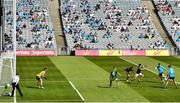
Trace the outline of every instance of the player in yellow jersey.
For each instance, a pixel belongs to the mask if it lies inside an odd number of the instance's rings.
[[[45,78],[46,71],[47,73],[47,68],[43,68],[45,69],[36,75],[37,85],[38,88],[44,88],[43,85],[43,79],[46,79],[47,80],[46,76]]]

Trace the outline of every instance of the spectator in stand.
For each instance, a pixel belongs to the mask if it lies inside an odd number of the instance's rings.
[[[53,49],[57,46],[55,46],[54,30],[51,23],[48,8],[45,4],[40,4],[41,2],[42,1],[38,2],[35,0],[18,0],[16,4],[17,5],[17,9],[16,13],[17,15],[16,28],[16,38],[18,46],[16,47],[21,47],[16,49],[23,49],[27,48],[36,49]]]
[[[63,0],[62,3],[63,4],[61,9],[65,36],[66,36],[67,40],[67,41],[70,46],[73,45],[72,48],[89,49],[111,49],[119,47],[126,45],[125,48],[126,49],[130,48],[135,49],[147,49],[148,47],[147,45],[147,47],[139,43],[143,43],[142,42],[143,41],[138,38],[144,39],[143,42],[147,42],[148,45],[152,44],[154,49],[161,49],[163,46],[164,42],[159,42],[163,40],[161,38],[159,41],[159,34],[153,25],[150,16],[150,14],[147,7],[142,5],[137,5],[133,7],[129,8],[122,7],[122,6],[114,2],[120,2],[118,1],[110,0],[105,0],[95,1],[91,2],[90,0],[79,0],[75,1],[67,0]],[[168,2],[164,2],[164,4],[168,7],[169,5],[168,11],[171,11],[171,6],[166,3]],[[102,42],[109,42],[108,44],[104,46]],[[75,6],[78,2],[79,6]],[[137,42],[138,39],[140,42]],[[124,43],[128,43],[129,44],[124,44]],[[150,39],[152,40],[147,40]],[[132,45],[134,46],[129,46]]]
[[[4,37],[4,48],[5,52],[7,50],[13,50],[13,44],[12,40],[13,36],[13,12],[10,10],[6,11],[8,12],[5,11],[5,25],[6,27]]]
[[[176,42],[180,43],[180,36],[179,36],[176,41]]]

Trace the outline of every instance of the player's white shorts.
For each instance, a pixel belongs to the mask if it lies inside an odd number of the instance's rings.
[[[115,81],[118,81],[120,79],[116,78]]]
[[[145,76],[141,73],[137,74],[137,72],[135,76],[137,79],[137,77],[142,76],[142,77]]]

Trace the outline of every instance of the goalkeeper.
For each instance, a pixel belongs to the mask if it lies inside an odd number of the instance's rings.
[[[45,78],[46,71],[47,73],[47,68],[43,68],[45,69],[36,75],[37,85],[38,88],[43,88],[41,89],[45,88],[43,86],[43,79],[46,79],[47,80],[46,76]]]
[[[109,87],[113,86],[112,85],[112,81],[116,81],[119,88],[119,81],[118,74],[120,77],[120,74],[118,73],[116,68],[114,67],[113,71],[110,73],[110,82]]]
[[[10,92],[12,88],[11,87],[9,83],[5,83],[4,88],[2,91],[2,94],[1,92],[0,96],[11,96],[11,92]]]

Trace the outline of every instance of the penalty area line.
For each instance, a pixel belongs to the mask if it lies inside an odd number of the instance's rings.
[[[126,59],[121,57],[118,58],[121,58],[123,60],[135,65],[138,66],[138,64],[136,64],[136,63]],[[159,75],[157,73],[147,68],[145,69],[147,70],[157,75]],[[179,82],[175,82],[178,84],[180,84]]]
[[[86,101],[85,100],[81,94],[71,81],[69,81],[69,82],[73,88],[78,94],[82,100],[82,101]]]

